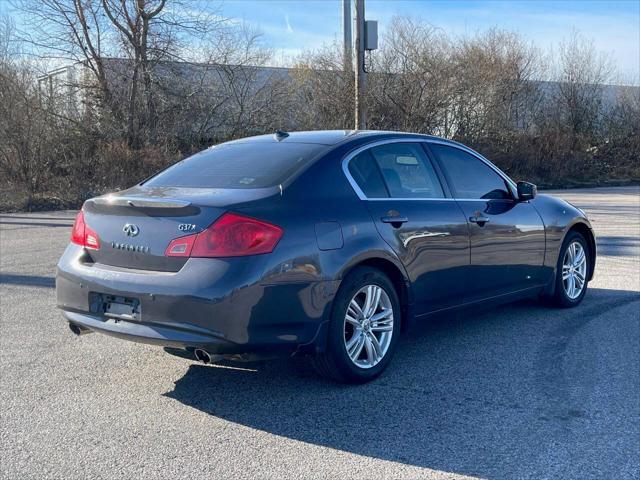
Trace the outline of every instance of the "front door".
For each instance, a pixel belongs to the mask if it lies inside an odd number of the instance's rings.
[[[465,302],[474,301],[512,292],[543,284],[543,266],[545,250],[545,229],[541,218],[531,203],[518,201],[512,188],[502,176],[484,161],[468,152],[453,146],[431,143],[429,147],[438,159],[454,195],[468,222],[471,248],[471,268],[466,287]]]
[[[420,143],[388,143],[363,151],[352,159],[349,165],[350,172],[367,197],[367,206],[380,234],[396,253],[405,267],[413,286],[416,314],[418,315],[460,304],[463,299],[465,278],[470,262],[468,229],[466,219],[456,202],[445,195],[441,182]]]

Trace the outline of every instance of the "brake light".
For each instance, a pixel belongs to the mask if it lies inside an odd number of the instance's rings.
[[[171,241],[165,252],[165,256],[200,257],[233,257],[263,254],[272,252],[280,239],[283,232],[281,228],[266,222],[232,213],[226,213],[205,230],[197,234],[177,238]]]
[[[87,248],[96,250],[100,248],[100,243],[98,235],[89,227],[85,223],[83,210],[81,210],[77,215],[72,229],[71,238],[71,242]]]

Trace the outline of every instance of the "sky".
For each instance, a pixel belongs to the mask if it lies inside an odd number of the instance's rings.
[[[546,51],[555,46],[574,30],[593,40],[598,50],[611,55],[624,83],[640,83],[640,0],[605,1],[595,0],[552,1],[542,0],[499,1],[469,0],[366,0],[366,19],[378,20],[381,35],[394,14],[417,17],[442,29],[451,36],[472,35],[496,27],[518,32],[527,40]],[[274,49],[276,60],[288,58],[305,50],[318,48],[335,40],[340,40],[342,35],[341,0],[192,0],[192,8],[214,11],[222,16],[236,18],[258,28],[263,34],[263,42]],[[9,0],[0,0],[0,13],[12,11]]]

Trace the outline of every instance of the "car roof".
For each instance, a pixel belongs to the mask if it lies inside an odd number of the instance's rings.
[[[228,142],[226,144],[243,143],[305,143],[332,146],[345,142],[366,138],[373,141],[384,138],[414,137],[438,140],[453,144],[457,144],[455,142],[437,137],[422,134],[391,131],[363,130],[318,130],[314,131],[282,132],[278,131],[270,134],[248,137]]]

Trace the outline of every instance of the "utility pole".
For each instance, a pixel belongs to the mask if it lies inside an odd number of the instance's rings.
[[[366,129],[366,114],[363,102],[365,83],[365,67],[364,63],[365,59],[365,41],[364,37],[365,15],[364,0],[355,0],[355,14],[356,32],[355,36],[356,56],[355,81],[355,130]]]
[[[352,28],[351,5],[352,0],[343,0],[343,69],[346,77],[348,75],[353,71],[352,63]]]

